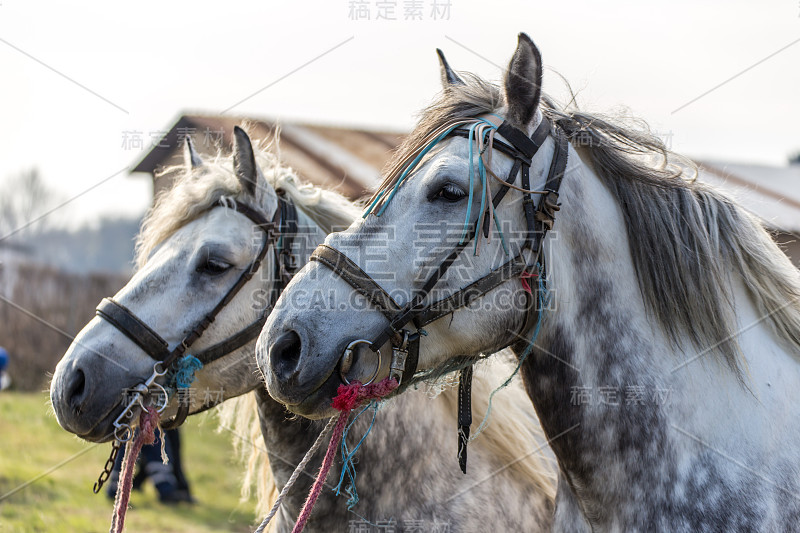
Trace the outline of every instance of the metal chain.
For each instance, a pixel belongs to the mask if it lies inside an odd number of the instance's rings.
[[[104,484],[108,479],[114,467],[115,462],[123,443],[115,439],[112,444],[112,450],[106,462],[103,470],[94,485],[93,490],[94,494],[98,494]]]

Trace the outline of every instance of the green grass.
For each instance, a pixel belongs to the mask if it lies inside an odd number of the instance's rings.
[[[92,486],[105,463],[111,444],[94,445],[78,439],[60,428],[48,407],[46,394],[1,392],[0,397],[0,532],[22,533],[52,531],[105,532],[109,529],[112,505],[104,493],[92,494]],[[182,429],[184,468],[197,504],[164,505],[158,502],[157,493],[148,482],[143,492],[133,492],[125,530],[132,533],[145,531],[174,532],[251,531],[256,518],[253,514],[253,503],[239,503],[239,479],[243,468],[234,461],[229,435],[216,433],[215,421],[203,414],[189,419]],[[83,451],[84,453],[9,496],[3,496]]]

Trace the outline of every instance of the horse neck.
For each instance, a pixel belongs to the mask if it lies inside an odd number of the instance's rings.
[[[298,268],[303,266],[308,258],[316,247],[326,239],[327,233],[307,215],[299,208],[297,210],[299,235],[295,238],[293,252],[297,261]]]
[[[279,491],[285,486],[297,466],[314,443],[324,427],[324,422],[313,421],[293,415],[281,404],[270,396],[260,381],[255,391],[260,428],[267,454],[272,477]],[[276,517],[277,531],[290,531],[310,489],[318,467],[321,463],[325,452],[324,442],[322,447],[311,459],[292,490],[288,494]],[[354,516],[347,511],[346,505],[326,486],[320,496],[307,526],[310,531],[346,530],[349,522]],[[298,209],[298,234],[294,240],[292,253],[296,258],[298,269],[305,263],[299,259],[309,257],[311,253],[328,235],[302,210]],[[328,485],[339,476],[340,466],[335,464],[328,478]],[[254,353],[255,343],[246,348],[250,354]]]
[[[647,307],[640,292],[622,213],[614,198],[590,168],[570,148],[570,167],[562,186],[562,207],[545,249],[552,301],[545,313],[541,333],[521,368],[526,388],[582,514],[595,521],[621,519],[607,509],[616,509],[620,516],[636,501],[657,508],[682,478],[676,465],[704,452],[693,448],[701,441],[708,444],[753,439],[766,424],[756,421],[765,393],[757,382],[744,386],[722,359],[711,353],[684,368],[678,366],[703,352],[688,341],[679,346],[670,341]],[[730,287],[719,287],[736,301],[736,314],[743,325],[756,313],[740,279],[732,271]],[[745,334],[744,342],[781,352],[762,324]],[[764,361],[753,361],[750,367],[765,384]],[[797,377],[797,366],[784,357],[784,370]],[[519,357],[527,350],[527,341],[513,347]],[[796,411],[784,398],[782,407]],[[729,469],[730,463],[713,468]]]

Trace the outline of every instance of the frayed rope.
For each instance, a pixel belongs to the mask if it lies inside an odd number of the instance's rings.
[[[124,528],[124,524],[129,502],[135,464],[143,445],[153,443],[155,439],[155,431],[158,425],[159,414],[154,407],[148,407],[140,414],[139,432],[126,446],[120,479],[118,484],[111,524],[110,533],[121,533]]]
[[[353,507],[358,503],[359,499],[358,493],[356,487],[356,472],[354,459],[356,453],[372,429],[374,425],[378,409],[378,402],[373,400],[358,412],[344,431],[341,443],[341,453],[343,464],[338,485],[334,489],[337,496],[341,494],[342,488],[345,481],[345,475],[349,480],[345,490],[348,496],[347,505],[348,510],[352,511]],[[362,414],[368,410],[372,410],[372,417],[368,428],[352,450],[349,449],[347,443],[347,437],[350,430]]]
[[[380,382],[365,386],[356,381],[348,385],[340,385],[337,391],[337,395],[332,402],[332,407],[340,412],[333,433],[320,470],[294,526],[293,533],[300,533],[303,529],[320,494],[324,483],[329,473],[336,450],[343,436],[348,416],[353,409],[366,401],[384,398],[397,388],[399,384],[395,379],[386,378]]]

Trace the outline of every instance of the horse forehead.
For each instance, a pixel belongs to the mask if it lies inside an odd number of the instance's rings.
[[[427,167],[426,172],[432,171],[437,172],[443,170],[452,171],[456,171],[465,175],[469,169],[468,159],[470,154],[470,144],[467,138],[452,136],[442,142],[440,147],[432,151],[431,157],[423,166],[423,170]],[[473,147],[473,162],[477,161],[477,158],[479,154],[478,150]]]
[[[206,217],[203,217],[200,230],[202,231],[204,236],[237,237],[254,234],[255,228],[249,219],[232,209],[222,207],[218,207],[211,210]]]
[[[466,137],[452,136],[447,139],[438,152],[434,152],[430,161],[430,169],[437,171],[444,169],[449,172],[458,172],[458,175],[467,176],[469,169],[470,142]],[[502,167],[510,167],[512,163],[512,158],[498,150],[493,150],[490,154],[487,150],[482,157],[487,164],[491,158],[492,167],[496,170]],[[481,154],[473,140],[472,152],[473,164],[477,163]],[[512,144],[497,133],[495,138],[501,140],[507,144]]]
[[[189,251],[218,244],[222,244],[233,251],[248,248],[260,241],[263,237],[248,219],[232,210],[224,208],[216,208],[206,215],[193,221],[177,231],[174,236],[176,248]]]
[[[151,275],[162,269],[167,265],[186,262],[191,254],[204,247],[219,243],[228,248],[242,248],[246,246],[252,241],[249,221],[243,217],[225,215],[224,209],[216,209],[206,215],[194,220],[179,228],[168,238],[155,249],[145,264],[131,281],[146,273]]]

